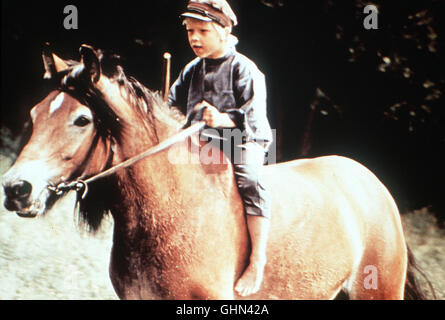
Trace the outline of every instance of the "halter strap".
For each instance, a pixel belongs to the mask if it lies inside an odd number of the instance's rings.
[[[93,176],[85,180],[80,179],[70,182],[61,182],[56,187],[52,186],[48,186],[49,190],[56,192],[57,195],[60,195],[71,190],[75,190],[82,193],[81,199],[85,198],[88,191],[88,184],[94,181],[104,178],[113,174],[119,170],[130,166],[146,158],[162,151],[174,144],[177,143],[199,131],[205,127],[205,121],[200,121],[181,131],[175,135],[163,141],[157,145],[112,167]]]

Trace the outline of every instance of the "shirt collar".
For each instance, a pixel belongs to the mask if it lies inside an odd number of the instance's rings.
[[[229,47],[224,55],[224,56],[214,59],[208,58],[204,58],[205,63],[208,64],[219,64],[225,61],[231,57],[236,53],[236,49],[234,46],[230,46],[232,47]]]

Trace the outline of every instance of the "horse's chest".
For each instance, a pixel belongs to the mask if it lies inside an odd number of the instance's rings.
[[[142,242],[132,246],[116,243],[114,244],[111,257],[110,268],[110,277],[114,287],[119,297],[125,299],[160,299],[165,298],[171,295],[172,285],[175,281],[175,271],[168,267],[171,264],[166,262],[167,259],[161,253],[153,249],[153,244],[146,243]]]

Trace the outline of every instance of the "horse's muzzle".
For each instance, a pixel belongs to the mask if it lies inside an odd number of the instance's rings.
[[[20,199],[27,199],[31,193],[32,191],[32,185],[28,182],[23,180],[19,180],[19,181],[8,183],[4,186],[4,190],[6,197],[7,197],[13,200]]]
[[[40,214],[44,212],[46,206],[45,204],[48,197],[49,190],[45,190],[41,193],[37,199],[31,199],[31,196],[33,188],[32,184],[27,181],[23,180],[19,180],[13,181],[4,182],[3,186],[5,197],[4,204],[5,208],[9,211],[14,211],[21,217],[25,217],[30,218],[35,217]]]

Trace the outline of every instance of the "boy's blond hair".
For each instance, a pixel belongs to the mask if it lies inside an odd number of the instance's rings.
[[[221,40],[226,41],[227,41],[227,45],[230,47],[234,46],[239,43],[238,42],[238,38],[235,36],[231,34],[232,30],[232,26],[224,27],[215,22],[211,21],[206,23],[210,23],[217,32]],[[184,18],[182,24],[186,26],[187,25],[187,21],[188,21],[195,18]]]

